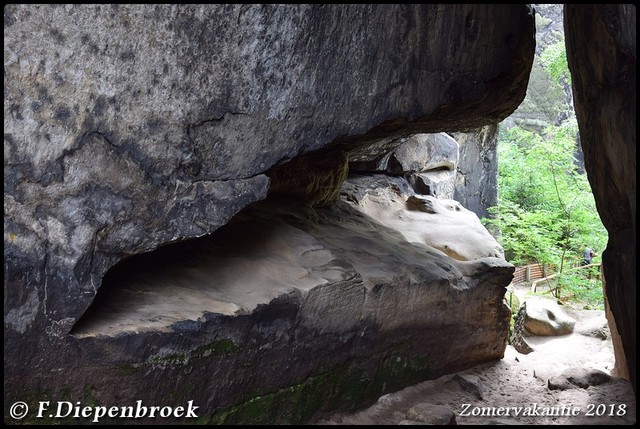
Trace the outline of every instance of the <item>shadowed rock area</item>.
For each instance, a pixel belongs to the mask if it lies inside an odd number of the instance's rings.
[[[619,375],[629,379],[636,392],[636,266],[636,142],[636,6],[629,4],[612,5],[566,5],[564,10],[568,65],[572,75],[575,105],[585,166],[600,216],[609,234],[609,241],[602,255],[605,288],[614,345]]]
[[[264,198],[270,186],[265,173],[275,165],[334,143],[349,148],[389,141],[418,132],[464,129],[497,122],[512,113],[524,96],[533,54],[533,17],[527,6],[421,5],[185,5],[82,5],[46,6],[14,5],[5,8],[5,210],[8,329],[22,333],[54,326],[64,336],[89,305],[107,270],[121,259],[169,243],[212,233],[246,205]]]
[[[131,376],[119,375],[120,385],[114,386],[97,373],[106,370],[99,365],[82,364],[82,376],[91,378],[94,389],[109,398],[124,386],[132,394],[159,401],[165,389],[136,384],[138,375],[149,374],[169,380],[178,378],[186,385],[203,387],[188,389],[196,403],[213,403],[217,407],[206,415],[204,422],[219,423],[303,421],[321,416],[332,409],[351,410],[403,385],[467,367],[470,362],[483,362],[501,358],[505,350],[510,312],[501,299],[515,269],[503,259],[488,256],[459,262],[428,246],[409,244],[399,230],[389,229],[342,201],[330,208],[291,205],[278,198],[270,198],[245,210],[211,236],[173,245],[123,261],[107,275],[97,299],[72,332],[77,349],[89,354],[94,347],[121,357]],[[252,410],[265,408],[259,415],[251,415]]]
[[[480,218],[489,217],[488,208],[496,205],[498,195],[497,170],[498,166],[497,153],[497,135],[498,129],[497,125],[491,125],[464,133],[453,133],[452,135],[459,145],[459,162],[457,169],[453,199],[457,201],[464,207],[472,211]]]
[[[509,281],[513,267],[498,255],[490,255],[496,242],[489,237],[486,244],[464,259],[465,263],[460,265],[423,243],[415,248],[405,241],[404,233],[411,234],[410,225],[422,222],[409,220],[390,230],[341,203],[337,208],[319,212],[292,206],[283,211],[282,202],[276,200],[263,209],[261,205],[236,217],[227,225],[208,237],[176,244],[123,261],[106,276],[100,294],[73,332],[78,338],[150,331],[170,332],[172,325],[182,321],[197,321],[208,313],[227,315],[245,315],[281,296],[294,293],[305,297],[319,286],[326,286],[323,293],[330,297],[329,289],[335,289],[337,298],[357,284],[361,298],[335,302],[341,306],[335,310],[345,315],[338,318],[298,316],[317,326],[318,331],[353,331],[352,325],[381,316],[363,314],[367,291],[384,285],[389,301],[398,305],[369,308],[376,311],[404,312],[409,307],[423,307],[424,313],[416,309],[412,315],[400,317],[382,316],[390,324],[410,324],[425,318],[458,330],[459,313],[448,307],[457,300],[460,305],[472,305],[463,295],[467,288],[487,281],[495,286],[494,293],[487,289],[486,303],[494,302],[499,309],[504,287]],[[434,282],[445,286],[445,297],[430,290],[428,298],[402,297],[406,283],[422,288]],[[496,324],[495,339],[490,341],[486,332],[483,339],[489,345],[501,345],[504,336],[500,329],[503,313],[499,311],[492,316],[482,312]],[[431,222],[441,228],[450,222],[450,213],[432,214]],[[439,316],[429,309],[433,306],[447,311]],[[279,213],[271,213],[277,203]]]

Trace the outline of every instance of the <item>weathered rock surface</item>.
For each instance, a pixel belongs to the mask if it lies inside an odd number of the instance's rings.
[[[526,331],[532,335],[541,336],[554,336],[572,334],[576,321],[571,317],[554,301],[549,299],[537,297],[529,297],[526,302],[524,318],[524,327]]]
[[[404,175],[416,193],[435,196],[439,198],[454,199],[473,212],[480,218],[488,216],[488,208],[497,204],[497,135],[498,127],[494,124],[466,132],[427,134],[418,134],[406,139],[357,149],[350,152],[349,165],[351,172],[372,173],[379,173],[395,175]]]
[[[586,389],[590,386],[596,386],[610,381],[611,376],[597,369],[579,368],[569,368],[558,375],[550,378],[548,381],[548,386],[550,390],[562,390],[580,388]]]
[[[462,374],[464,375],[457,374],[451,378],[451,380],[447,383],[457,383],[463,391],[471,394],[478,400],[483,400],[483,393],[486,389],[480,381],[478,377],[474,375]]]
[[[527,311],[527,304],[525,300],[522,304],[519,309],[515,320],[512,334],[510,339],[510,343],[514,348],[517,351],[522,354],[528,354],[534,351],[530,344],[529,345],[525,337],[530,334],[526,330],[525,326]]]
[[[415,194],[405,178],[380,175],[366,176],[353,175],[343,184],[342,193],[345,199],[361,210],[388,227],[401,231],[406,240],[436,249],[449,256],[461,261],[465,261],[488,257],[504,258],[503,249],[480,222],[476,215],[463,207],[456,201]]]
[[[377,158],[369,159],[368,155],[355,151],[350,154],[350,169],[354,171],[377,172],[399,175],[410,172],[421,172],[445,168],[449,170],[454,169],[458,162],[458,144],[452,137],[445,133],[435,134],[416,134],[404,139],[400,139],[392,150],[379,154]]]
[[[459,161],[457,167],[453,199],[469,210],[473,212],[480,218],[489,216],[487,209],[497,204],[498,189],[497,174],[498,163],[497,156],[497,135],[498,129],[497,125],[489,125],[478,129],[465,132],[451,133],[459,146]]]
[[[628,370],[628,378],[636,389],[636,270],[637,264],[636,251],[636,123],[636,6],[629,4],[605,5],[565,5],[565,34],[567,46],[567,58],[572,77],[574,99],[586,169],[601,219],[609,234],[609,241],[602,257],[606,298],[615,319],[617,332],[612,332],[617,358],[624,356]]]
[[[387,300],[390,283],[363,259],[351,265],[385,297],[369,299],[362,314],[375,314],[400,324],[375,336],[376,323],[359,320],[364,337],[341,326],[337,341],[331,332],[307,343],[307,321],[295,328],[300,306],[307,306],[309,323],[362,298],[362,287],[329,290],[316,284],[340,272],[312,274],[292,293],[257,291],[269,306],[253,300],[234,302],[204,289],[175,284],[169,291],[194,294],[181,303],[184,313],[163,307],[174,300],[157,300],[154,304],[167,310],[155,315],[137,307],[146,324],[79,338],[82,320],[77,336],[68,335],[103,287],[103,278],[109,269],[127,257],[214,232],[249,205],[268,196],[274,169],[301,155],[378,146],[418,133],[450,131],[480,127],[507,117],[524,97],[534,46],[532,15],[526,5],[7,5],[4,10],[5,96],[4,108],[5,188],[5,404],[28,397],[70,398],[113,405],[130,397],[157,403],[171,392],[177,398],[199,398],[206,413],[247,400],[251,394],[281,396],[285,387],[300,393],[331,385],[343,392],[349,376],[375,377],[376,368],[395,368],[390,356],[401,355],[401,368],[419,368],[408,378],[394,378],[400,385],[460,365],[500,356],[500,344],[477,337],[493,351],[456,352],[426,369],[409,363],[411,352],[428,356],[428,350],[388,352],[404,340],[403,323],[419,328],[401,316],[413,314],[400,305],[415,300],[414,289]],[[460,263],[457,272],[479,283],[496,281],[492,271],[502,265],[500,257]],[[302,193],[322,206],[337,195],[325,192],[343,177],[339,175],[328,185],[314,183]],[[436,263],[428,276],[442,274],[443,288],[453,274]],[[291,415],[271,410],[286,421],[305,421],[311,414]],[[317,400],[326,409],[338,406],[326,394]],[[469,317],[490,317],[481,309],[464,313]],[[114,310],[131,309],[134,296],[129,299]],[[353,393],[353,402],[367,402],[368,396]],[[440,325],[433,326],[428,337],[439,338]],[[489,274],[474,278],[477,263]],[[303,300],[305,284],[310,287],[308,304]],[[206,306],[211,312],[193,320]],[[331,216],[352,216],[339,210]],[[365,345],[370,332],[376,339]]]
[[[407,420],[414,422],[419,422],[425,425],[456,425],[456,421],[455,414],[452,410],[445,406],[437,405],[426,403],[420,403],[409,409],[406,416]]]
[[[576,332],[582,335],[588,336],[605,340],[610,337],[610,331],[607,319],[604,313],[598,313],[598,316],[586,318],[586,320],[577,327]],[[591,311],[588,310],[583,313],[588,313]]]
[[[150,250],[166,243],[211,233],[249,203],[264,198],[269,183],[262,174],[276,163],[340,140],[346,146],[437,129],[459,129],[497,121],[508,115],[523,97],[533,50],[532,19],[526,6],[420,5],[289,6],[195,5],[81,5],[47,6],[13,5],[5,9],[5,214],[8,280],[13,285],[31,284],[29,291],[17,293],[18,286],[10,286],[7,307],[24,316],[8,318],[10,328],[57,324],[65,333],[90,302],[106,270],[124,256]],[[53,300],[44,314],[45,278],[48,300]],[[467,45],[477,55],[461,55]],[[448,52],[455,40],[457,53]]]
[[[545,62],[549,60],[543,57],[543,53],[551,46],[558,44],[564,44],[565,38],[563,28],[563,4],[534,4],[536,23],[536,59],[532,67],[526,96],[522,103],[503,123],[508,127],[515,125],[540,133],[549,125],[559,125],[562,121],[574,116],[573,100],[570,80],[562,78],[552,78]]]
[[[381,173],[405,177],[417,193],[434,196],[438,198],[453,199],[456,180],[456,169],[459,157],[458,143],[446,133],[436,134],[416,134],[406,139],[401,139],[397,147],[375,158],[369,159],[368,154],[363,155],[357,151],[350,154],[350,162],[349,166],[351,171],[370,173]]]
[[[330,206],[338,200],[342,184],[348,175],[348,156],[343,150],[333,150],[298,157],[291,161],[273,168],[268,173],[271,181],[270,188],[271,193],[285,195],[290,198],[312,206]]]
[[[407,243],[400,232],[387,228],[342,201],[331,208],[305,208],[286,204],[280,199],[271,199],[247,209],[209,237],[177,244],[123,261],[108,274],[95,302],[74,329],[70,338],[74,352],[94,356],[97,360],[79,362],[78,376],[91,381],[93,395],[100,400],[117,401],[124,388],[128,397],[142,398],[151,403],[160,401],[177,378],[201,410],[203,420],[214,423],[263,422],[299,422],[320,415],[331,407],[349,409],[414,382],[503,357],[510,311],[502,302],[505,287],[512,279],[513,266],[498,257],[459,262],[435,250]],[[81,388],[62,375],[52,378],[60,390],[81,394]],[[59,366],[72,356],[64,354],[51,358]],[[151,378],[158,381],[154,390],[139,381]]]

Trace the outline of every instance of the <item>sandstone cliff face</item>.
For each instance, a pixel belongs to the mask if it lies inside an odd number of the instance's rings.
[[[461,133],[453,133],[452,135],[459,144],[460,160],[457,169],[453,198],[465,207],[475,213],[479,218],[488,217],[488,208],[496,205],[498,201],[498,182],[497,136],[498,130],[497,125],[489,125],[479,129]]]
[[[568,118],[574,116],[573,99],[569,80],[561,79],[561,83],[551,77],[543,62],[543,54],[548,47],[558,44],[564,44],[565,40],[563,28],[563,4],[535,4],[536,30],[536,59],[533,64],[526,96],[522,103],[510,117],[505,120],[505,126],[511,127],[516,125],[528,130],[540,133],[549,125],[559,125]]]
[[[251,5],[62,5],[12,5],[5,7],[5,355],[5,404],[22,399],[21,395],[58,397],[67,390],[74,400],[88,400],[87,394],[106,404],[125,397],[156,399],[173,391],[180,399],[200,391],[205,414],[283,388],[342,367],[339,391],[346,391],[342,381],[361,373],[374,380],[376,396],[390,388],[386,380],[398,379],[398,386],[502,355],[501,291],[509,276],[509,267],[498,267],[497,281],[436,258],[413,254],[417,274],[398,288],[384,275],[365,293],[363,284],[345,284],[346,298],[339,298],[345,279],[333,271],[326,287],[314,283],[306,302],[301,292],[267,295],[263,304],[236,314],[234,306],[212,305],[211,315],[195,320],[179,316],[163,328],[99,336],[69,334],[103,287],[104,273],[123,259],[172,243],[213,233],[249,205],[268,196],[275,170],[287,161],[311,152],[321,157],[324,150],[350,151],[365,147],[373,151],[414,133],[466,130],[497,122],[509,115],[523,99],[533,55],[533,18],[524,5]],[[464,277],[493,291],[470,314],[484,314],[484,304],[493,309],[485,323],[499,327],[487,340],[457,344],[447,352],[464,360],[439,356],[426,366],[420,356],[437,347],[438,330],[400,317],[404,303],[420,301],[432,286],[451,293]],[[332,336],[306,343],[304,325],[331,314],[332,302],[355,302],[366,301],[351,318],[333,349]],[[287,421],[306,421],[319,410],[338,406],[323,396],[314,409]],[[361,218],[338,207],[319,217],[331,225],[332,218]],[[457,302],[454,312],[483,295],[481,286]],[[374,329],[370,342],[351,343],[359,330]],[[329,326],[339,326],[345,309],[338,306]],[[275,371],[255,370],[272,355]],[[389,325],[369,320],[372,314],[387,314]],[[371,398],[360,393],[352,397],[354,405]],[[197,362],[198,370],[177,363],[185,359]],[[392,328],[397,312],[402,330]],[[334,254],[339,244],[324,245]],[[378,368],[390,369],[379,379]],[[317,351],[336,351],[331,357]],[[292,365],[284,357],[293,354]]]
[[[9,282],[31,284],[29,292],[9,292],[8,308],[28,307],[18,313],[33,314],[34,318],[10,317],[9,325],[24,332],[38,319],[59,325],[65,333],[90,302],[106,269],[125,256],[150,250],[166,243],[213,232],[244,206],[265,196],[269,185],[263,173],[278,162],[324,146],[339,138],[351,146],[366,132],[369,140],[419,131],[458,129],[496,122],[508,115],[522,99],[531,64],[532,18],[523,6],[446,6],[438,5],[276,6],[207,5],[191,6],[9,6],[5,11],[5,191]],[[64,297],[44,291],[45,282],[54,290],[64,288]],[[44,294],[53,302],[44,311]]]
[[[629,371],[629,377],[635,391],[636,361],[636,118],[636,5],[565,5],[565,30],[567,45],[567,58],[572,75],[575,104],[585,165],[601,219],[609,234],[609,242],[602,256],[605,281],[606,296],[622,341],[623,351],[617,346],[617,352],[623,352]]]

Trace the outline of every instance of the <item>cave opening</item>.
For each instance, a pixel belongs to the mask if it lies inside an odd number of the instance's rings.
[[[330,255],[311,237],[285,222],[275,213],[261,209],[267,205],[286,205],[295,211],[299,202],[274,197],[247,208],[232,218],[228,223],[209,235],[166,245],[149,252],[125,258],[108,271],[93,302],[74,327],[70,334],[80,337],[150,331],[169,332],[174,324],[186,321],[198,321],[209,313],[230,316],[249,314],[259,305],[268,303],[279,295],[298,290],[306,291],[318,285],[341,278],[340,274],[328,268],[323,271],[322,266],[331,261]]]
[[[452,199],[458,159],[458,145],[449,134],[415,134],[385,146],[388,152],[368,161],[379,165],[376,171],[362,171],[362,156],[350,154],[338,147],[299,156],[270,170],[270,193],[266,199],[242,210],[225,225],[207,236],[166,245],[150,252],[125,258],[107,272],[93,302],[71,331],[77,337],[153,331],[170,332],[175,323],[204,321],[209,313],[230,316],[246,315],[284,293],[305,293],[318,286],[338,283],[357,276],[368,286],[383,282],[392,284],[405,277],[411,283],[420,282],[434,262],[437,270],[428,276],[462,276],[454,266],[459,261],[473,261],[483,257],[502,258],[503,252],[474,213]],[[394,164],[380,164],[379,159],[396,159]],[[454,279],[452,287],[465,287]],[[398,175],[398,166],[402,166],[404,174]],[[466,240],[455,239],[464,232]],[[444,266],[448,274],[438,274]],[[359,160],[351,165],[351,156]],[[434,260],[425,262],[425,256]]]

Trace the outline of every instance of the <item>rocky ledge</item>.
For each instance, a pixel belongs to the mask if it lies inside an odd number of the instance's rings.
[[[345,201],[350,184],[343,186],[343,200],[328,208],[293,205],[275,197],[249,207],[212,235],[184,242],[124,260],[108,273],[96,300],[71,332],[74,353],[91,354],[77,368],[97,402],[112,402],[126,391],[126,398],[140,398],[156,404],[179,385],[176,398],[191,398],[200,406],[203,423],[292,423],[312,420],[334,409],[354,409],[387,393],[420,381],[504,356],[510,312],[502,300],[514,268],[500,257],[491,256],[496,243],[488,239],[484,255],[460,261],[425,243],[408,243],[402,229],[386,227]],[[63,373],[55,384],[80,398],[88,387],[66,383]],[[154,390],[141,380],[154,381]],[[52,359],[72,359],[69,355]]]

